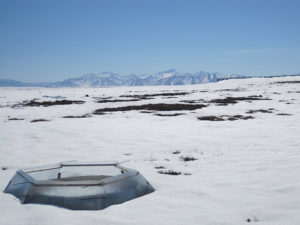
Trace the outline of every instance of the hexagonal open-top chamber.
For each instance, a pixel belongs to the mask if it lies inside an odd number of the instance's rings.
[[[144,195],[153,192],[154,188],[151,185],[137,170],[125,168],[117,162],[104,162],[92,163],[74,161],[57,164],[18,170],[3,192],[15,195],[23,204],[28,203],[34,203],[54,205],[75,210],[100,210],[114,204],[119,204]]]

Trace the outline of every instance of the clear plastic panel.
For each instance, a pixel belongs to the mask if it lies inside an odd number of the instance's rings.
[[[58,177],[59,172],[61,168],[53,168],[53,169],[37,171],[31,172],[27,172],[28,175],[32,177],[36,180],[42,180],[57,179]]]
[[[76,177],[87,176],[114,176],[120,174],[121,174],[121,169],[120,169],[115,166],[64,166],[60,171],[60,178]]]

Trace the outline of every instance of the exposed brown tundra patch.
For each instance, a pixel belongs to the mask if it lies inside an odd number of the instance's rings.
[[[184,113],[176,113],[172,114],[155,114],[153,115],[164,117],[172,117],[176,116],[185,115]]]
[[[14,120],[24,120],[24,118],[10,118],[8,119],[9,121]]]
[[[101,99],[96,102],[99,103],[108,103],[123,102],[131,102],[135,101],[139,101],[143,100],[138,98],[134,98],[132,99]]]
[[[165,169],[165,167],[163,166],[156,166],[155,169]]]
[[[75,100],[63,100],[49,101],[45,101],[39,102],[34,99],[30,101],[26,101],[19,104],[13,106],[31,106],[29,107],[38,106],[42,106],[46,107],[56,105],[64,105],[77,104],[81,104],[85,103],[85,101]]]
[[[197,158],[190,156],[181,156],[180,159],[181,161],[185,161],[185,162],[189,161],[193,161],[198,160]]]
[[[158,171],[159,174],[174,175],[180,175],[181,173],[182,172],[178,172],[171,170],[167,170],[169,171]]]
[[[299,83],[300,85],[300,81],[296,80],[292,81],[285,81],[273,82],[276,84],[295,84]]]
[[[43,119],[33,119],[35,120],[31,120],[31,122],[47,122],[51,120]]]
[[[84,114],[86,115],[74,116],[65,116],[61,118],[87,118],[92,116],[88,114]]]
[[[182,153],[178,150],[177,150],[173,152],[171,153],[173,154],[178,154]]]
[[[180,96],[190,94],[189,92],[174,92],[168,93],[168,92],[166,93],[149,94],[139,95],[122,95],[119,97],[133,98],[146,99],[153,99],[153,97],[160,97],[160,96],[164,97],[169,96],[167,97]]]
[[[283,116],[291,116],[293,114],[283,113],[279,113],[276,115]]]
[[[99,109],[94,112],[94,114],[101,114],[105,112],[113,112],[124,111],[141,110],[160,111],[174,111],[189,110],[193,110],[200,109],[204,107],[207,107],[207,105],[201,104],[196,104],[192,105],[188,104],[170,104],[160,103],[158,104],[154,104],[138,105],[126,106],[122,107],[108,108]]]
[[[273,113],[273,110],[275,109],[270,109],[272,108],[268,109],[262,109],[254,110],[250,110],[246,112],[247,114],[260,113],[258,112],[263,113]]]
[[[203,117],[199,117],[196,119],[200,120],[215,121],[224,121],[224,119],[220,117],[214,116],[201,116]]]
[[[210,103],[216,103],[223,106],[230,104],[235,104],[239,102],[240,101],[250,101],[248,102],[259,100],[272,100],[268,98],[263,98],[263,96],[261,95],[252,95],[254,96],[242,97],[227,97],[223,99],[214,99],[207,102]]]
[[[231,116],[227,115],[223,115],[218,117],[216,116],[204,116],[196,118],[199,120],[214,121],[224,121],[228,120],[231,121],[243,119],[242,120],[254,119],[255,118],[251,116],[235,115]]]

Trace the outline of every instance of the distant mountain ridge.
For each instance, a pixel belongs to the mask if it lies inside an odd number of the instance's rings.
[[[105,72],[97,74],[92,73],[84,75],[80,77],[67,79],[62,81],[51,83],[24,83],[19,81],[11,80],[0,79],[0,87],[96,87],[119,86],[146,86],[169,85],[187,85],[207,83],[212,82],[216,82],[223,79],[241,78],[245,77],[237,74],[233,74],[211,73],[202,71],[194,73],[177,72],[174,68],[166,71],[160,72],[154,74],[130,75],[122,75],[110,72]]]
[[[220,79],[225,78],[232,78],[243,77],[242,75],[232,74],[211,73],[202,71],[194,73],[180,73],[173,69],[153,74],[135,75],[121,75],[109,72],[107,72],[96,74],[87,74],[79,78],[73,78],[58,82],[52,84],[51,87],[84,87],[113,86],[146,86],[169,85],[185,85],[198,84],[212,82],[216,82]]]
[[[177,72],[174,68],[166,71],[160,72],[154,74],[128,75],[122,75],[110,72],[105,72],[97,74],[92,73],[84,75],[80,77],[67,79],[65,80],[52,83],[25,83],[18,81],[6,79],[0,79],[0,87],[51,87],[55,88],[62,87],[97,87],[120,86],[147,86],[170,85],[189,85],[206,83],[213,82],[217,82],[221,80],[234,79],[251,78],[251,76],[245,76],[237,74],[215,73],[217,72],[211,73],[202,71],[193,73]],[[259,77],[266,77],[295,76],[299,76],[300,74],[293,75],[264,76],[256,76]]]
[[[26,83],[19,81],[8,79],[0,79],[0,87],[50,87],[51,83]]]

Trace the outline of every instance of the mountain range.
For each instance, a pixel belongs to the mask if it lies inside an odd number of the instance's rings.
[[[244,78],[244,76],[236,74],[211,73],[202,71],[194,73],[177,72],[174,68],[166,71],[160,72],[154,74],[128,75],[122,75],[114,73],[108,72],[99,73],[99,74],[90,73],[77,78],[72,78],[52,83],[26,83],[19,81],[4,79],[0,79],[0,87],[91,87],[124,86],[145,86],[168,85],[184,85],[199,84],[211,82],[216,82],[220,80],[226,79],[239,78]]]

